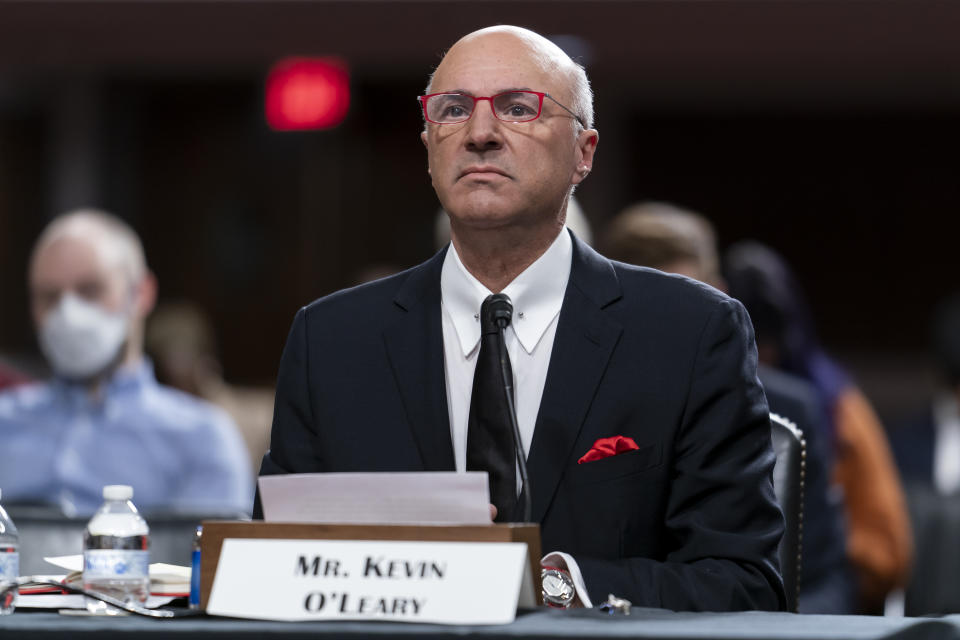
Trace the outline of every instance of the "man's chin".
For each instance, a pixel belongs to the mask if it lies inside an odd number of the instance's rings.
[[[481,210],[471,210],[458,215],[451,214],[451,223],[452,229],[461,229],[475,231],[492,231],[505,228],[515,224],[517,216],[511,212],[499,210],[485,209]]]
[[[516,204],[494,192],[489,190],[473,190],[464,197],[453,198],[446,209],[450,215],[452,223],[460,223],[465,225],[482,227],[499,225],[513,217],[518,208]]]
[[[71,383],[86,386],[93,386],[109,378],[123,366],[126,353],[126,340],[114,357],[104,365],[96,368],[94,371],[90,372],[79,373],[75,371],[57,371],[56,367],[51,367],[59,378]]]
[[[117,369],[119,365],[111,363],[104,367],[99,368],[95,372],[91,373],[63,372],[56,374],[61,378],[72,384],[87,386],[92,386],[110,377]]]

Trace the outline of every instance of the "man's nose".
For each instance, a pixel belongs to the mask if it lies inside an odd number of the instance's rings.
[[[495,117],[489,100],[478,100],[475,106],[473,114],[466,124],[467,128],[465,144],[468,150],[481,152],[499,149],[502,145],[502,122]],[[488,104],[480,104],[485,101]]]

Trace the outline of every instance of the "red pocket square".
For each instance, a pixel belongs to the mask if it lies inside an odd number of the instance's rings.
[[[632,438],[623,436],[613,436],[606,438],[601,438],[595,441],[591,449],[578,460],[578,464],[602,459],[630,451],[640,449]]]

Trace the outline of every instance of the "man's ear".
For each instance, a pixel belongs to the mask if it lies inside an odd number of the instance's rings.
[[[585,179],[592,169],[593,162],[599,135],[595,129],[587,129],[582,131],[578,134],[576,143],[578,160],[572,179],[572,184],[577,185]]]
[[[136,314],[138,317],[145,318],[152,312],[156,304],[158,293],[158,284],[155,275],[148,270],[135,289],[135,304]]]
[[[421,140],[426,148],[429,150],[429,146],[427,132],[425,128],[420,134]],[[429,167],[429,158],[428,160],[428,175],[432,175],[431,171]]]

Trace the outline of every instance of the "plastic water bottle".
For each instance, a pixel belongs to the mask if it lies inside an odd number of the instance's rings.
[[[14,581],[19,577],[19,537],[16,527],[0,504],[0,586]],[[6,595],[0,594],[0,615],[6,615],[14,612],[17,590],[10,590]]]
[[[188,603],[190,609],[200,609],[201,561],[202,525],[197,525],[194,536],[192,545],[190,590]]]
[[[84,562],[83,579],[84,589],[108,595],[124,601],[143,605],[149,593],[149,527],[132,502],[133,488],[125,485],[108,485],[103,488],[104,502],[89,522],[84,534]],[[91,598],[87,598],[87,609],[95,613],[112,612],[114,608]]]

